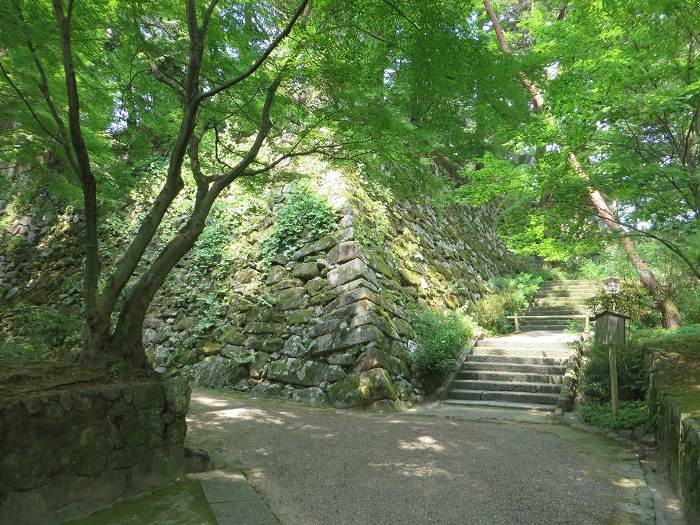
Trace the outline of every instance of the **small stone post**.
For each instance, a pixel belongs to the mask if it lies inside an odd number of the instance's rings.
[[[519,326],[519,322],[518,315],[516,312],[514,315],[514,321],[515,333],[519,333],[520,331]]]
[[[604,311],[593,317],[596,322],[595,329],[595,344],[607,347],[609,356],[612,411],[612,415],[616,417],[618,413],[619,405],[618,374],[617,373],[617,352],[624,344],[626,340],[625,328],[625,323],[628,317],[619,313],[608,311]]]

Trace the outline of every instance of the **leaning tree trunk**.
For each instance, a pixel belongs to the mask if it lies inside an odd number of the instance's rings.
[[[682,316],[675,304],[664,293],[651,269],[642,259],[639,255],[634,241],[621,226],[614,216],[601,192],[588,185],[588,193],[590,202],[597,215],[601,218],[609,230],[618,236],[623,250],[639,275],[641,282],[653,298],[654,302],[662,315],[662,324],[664,328],[676,328],[681,326]],[[536,85],[520,70],[519,75],[524,87],[530,96],[535,110],[539,112],[545,112],[543,95]],[[506,55],[510,54],[510,49],[505,39],[499,20],[489,0],[483,0],[484,6],[493,25],[501,51]],[[579,178],[589,183],[589,178],[574,153],[570,151],[567,156],[568,163]],[[547,115],[550,124],[555,124],[553,116]]]
[[[204,227],[208,210],[196,214],[178,233],[163,250],[159,256],[130,291],[121,308],[118,321],[110,340],[110,344],[113,355],[119,355],[127,365],[137,368],[148,368],[142,340],[143,325],[147,311],[154,297],[175,265],[191,250]]]

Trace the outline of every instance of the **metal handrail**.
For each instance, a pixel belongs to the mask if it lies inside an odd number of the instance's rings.
[[[521,315],[515,314],[512,316],[507,316],[508,319],[514,319],[515,328],[515,332],[518,333],[520,332],[519,323],[519,319],[532,318],[562,318],[562,317],[579,319],[583,318],[585,322],[584,323],[584,332],[588,333],[590,326],[590,322],[591,316],[588,314],[575,314],[567,315],[569,314],[555,315]]]

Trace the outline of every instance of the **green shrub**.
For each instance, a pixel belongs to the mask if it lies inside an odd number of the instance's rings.
[[[288,257],[303,245],[337,229],[339,217],[337,211],[321,197],[311,190],[299,187],[294,189],[286,195],[285,201],[278,213],[273,231],[269,237],[263,242],[262,251],[263,259],[269,264],[273,258],[279,255]]]
[[[638,429],[647,430],[652,426],[649,408],[646,402],[642,401],[624,401],[620,403],[617,417],[613,417],[611,405],[607,404],[602,405],[596,404],[590,404],[582,407],[582,418],[588,423],[596,425],[600,427],[615,430],[625,429],[632,430]]]
[[[12,327],[9,331],[16,335],[7,338],[0,343],[0,353],[9,357],[44,358],[52,359],[64,357],[79,344],[82,322],[75,312],[66,309],[62,310],[43,305],[35,306],[20,303],[14,307],[12,312],[7,315],[7,319]]]
[[[641,284],[626,280],[621,282],[619,293],[609,294],[602,292],[589,299],[585,303],[592,307],[595,312],[606,310],[622,313],[630,317],[630,321],[634,323],[649,327],[658,326],[661,320],[660,314],[647,290]]]
[[[489,332],[500,334],[508,333],[513,330],[512,322],[506,317],[518,313],[526,309],[533,295],[539,289],[541,282],[546,280],[559,279],[560,277],[556,270],[520,273],[510,276],[492,278],[489,284],[492,292],[485,295],[475,303],[473,311],[476,321]]]
[[[448,372],[455,366],[457,358],[467,345],[473,329],[470,319],[458,311],[446,313],[442,313],[429,310],[421,310],[415,314],[414,328],[417,338],[417,348],[411,355],[411,362],[420,380],[428,391],[434,389],[445,377]]]
[[[618,370],[618,386],[621,399],[632,400],[642,399],[644,395],[644,389],[646,381],[646,374],[643,362],[643,351],[637,346],[628,345],[618,350],[617,358]],[[610,372],[608,351],[606,347],[596,345],[592,345],[588,353],[588,359],[583,368],[582,379],[582,392],[601,402],[610,401]]]

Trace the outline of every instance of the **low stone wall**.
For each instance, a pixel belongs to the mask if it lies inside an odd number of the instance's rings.
[[[665,387],[673,385],[674,363],[661,353],[650,350],[645,356],[649,377],[647,396],[651,401],[652,416],[657,419],[657,441],[668,476],[681,501],[689,523],[700,523],[700,424],[683,412],[671,396],[664,391]]]
[[[0,402],[0,523],[16,525],[27,524],[54,524],[88,514],[121,498],[148,491],[166,484],[184,473],[184,441],[186,430],[185,418],[189,404],[190,388],[184,380],[171,380],[95,386],[76,389],[54,390],[35,396],[7,399]]]

